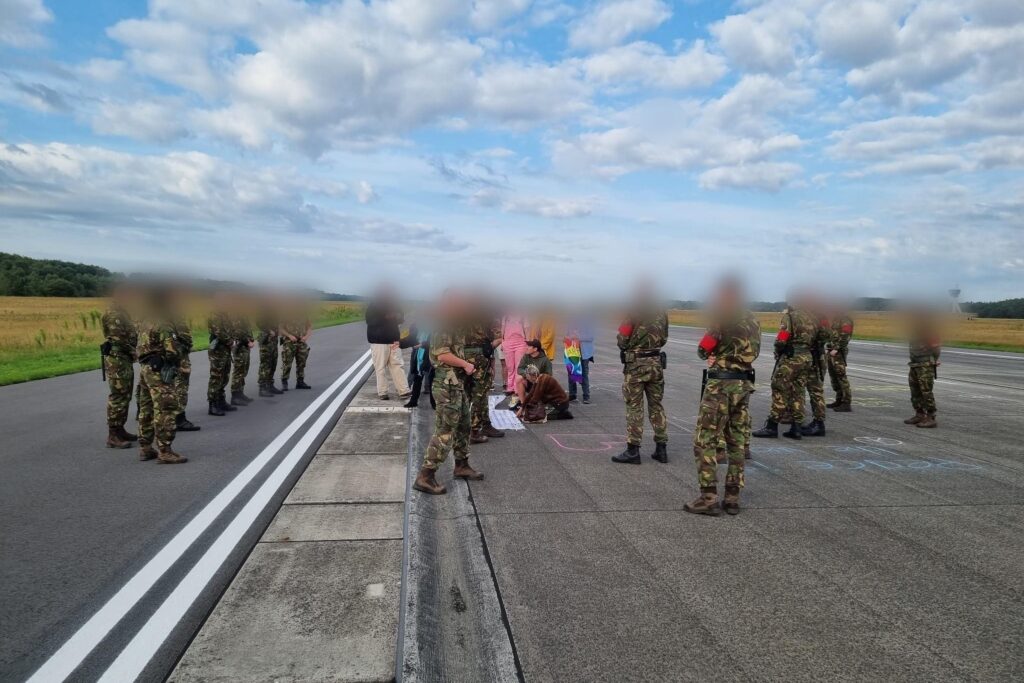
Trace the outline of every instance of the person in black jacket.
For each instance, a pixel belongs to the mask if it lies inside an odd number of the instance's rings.
[[[388,373],[400,398],[408,398],[411,394],[405,374],[400,348],[401,340],[400,326],[404,318],[393,290],[387,286],[382,286],[367,307],[365,313],[367,328],[367,339],[370,345],[372,361],[375,371],[378,397],[382,400],[389,400]]]

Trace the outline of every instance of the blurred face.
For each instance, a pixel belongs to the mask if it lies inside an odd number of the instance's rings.
[[[727,283],[719,288],[716,293],[713,304],[714,308],[719,311],[731,311],[735,310],[740,306],[741,296],[738,288],[731,283]]]

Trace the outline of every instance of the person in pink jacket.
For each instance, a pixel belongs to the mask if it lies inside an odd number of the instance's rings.
[[[527,334],[529,324],[525,317],[516,313],[502,317],[502,351],[505,356],[507,372],[506,385],[506,394],[514,393],[512,389],[516,386],[516,379],[519,362],[526,350]]]

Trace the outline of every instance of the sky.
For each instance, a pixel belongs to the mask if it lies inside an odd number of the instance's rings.
[[[1024,296],[1024,9],[1021,0],[601,0],[571,3],[558,0],[0,0],[0,251],[98,264],[120,271],[169,271],[224,279],[295,284],[361,294],[382,278],[396,279],[406,292],[429,293],[454,281],[482,282],[498,291],[611,293],[639,273],[656,279],[676,298],[698,298],[721,271],[743,273],[757,299],[780,300],[789,287],[810,282],[853,295],[888,296],[960,286],[967,301]]]

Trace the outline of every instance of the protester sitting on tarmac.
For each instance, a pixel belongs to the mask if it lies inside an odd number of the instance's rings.
[[[525,401],[527,395],[533,388],[533,383],[527,378],[527,369],[531,366],[535,366],[540,375],[553,375],[553,370],[551,361],[544,353],[541,342],[536,339],[526,342],[526,352],[519,361],[515,381],[515,393],[518,400],[518,405],[522,405]]]
[[[537,366],[531,364],[527,366],[525,376],[532,388],[517,411],[517,416],[529,423],[542,423],[547,421],[547,407],[552,406],[551,419],[573,419],[573,415],[569,410],[569,397],[556,379],[551,374],[541,374]]]

